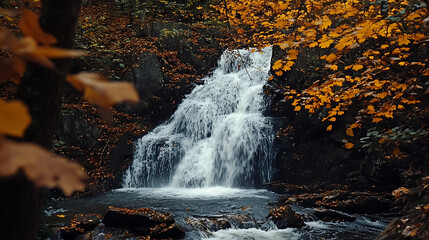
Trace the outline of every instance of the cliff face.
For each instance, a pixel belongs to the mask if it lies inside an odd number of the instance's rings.
[[[81,13],[76,46],[88,52],[88,57],[73,60],[71,72],[85,71],[100,72],[110,80],[117,81],[127,81],[133,83],[140,96],[141,102],[135,105],[119,104],[113,108],[113,126],[109,126],[99,118],[97,109],[90,105],[72,87],[67,86],[63,101],[60,121],[53,147],[55,151],[81,164],[87,170],[90,180],[89,192],[96,193],[121,186],[123,172],[132,161],[134,141],[171,116],[186,94],[190,93],[203,76],[209,73],[217,65],[217,61],[225,48],[223,43],[228,39],[219,27],[206,24],[199,20],[195,22],[190,21],[168,20],[174,17],[153,15],[155,16],[135,19],[131,25],[127,14],[119,14],[115,6],[105,5],[104,1],[96,1],[84,6]]]

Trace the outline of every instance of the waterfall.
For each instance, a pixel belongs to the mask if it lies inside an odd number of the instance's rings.
[[[244,50],[225,51],[212,75],[204,78],[204,84],[198,86],[185,98],[171,118],[137,141],[133,163],[125,173],[123,187],[159,187],[163,186],[180,187],[209,187],[213,186],[236,187],[250,187],[270,180],[272,168],[272,148],[273,136],[271,123],[269,118],[263,116],[263,112],[266,108],[263,93],[263,87],[267,80],[272,52],[272,48],[266,48],[260,51]]]

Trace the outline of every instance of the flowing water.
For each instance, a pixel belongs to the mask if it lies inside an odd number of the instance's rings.
[[[357,216],[357,220],[352,223],[323,223],[312,218],[311,209],[293,207],[306,217],[306,227],[300,230],[294,229],[277,229],[273,223],[266,219],[270,206],[270,201],[275,201],[278,196],[272,192],[252,188],[270,180],[272,172],[273,146],[273,134],[270,119],[262,114],[267,106],[263,94],[263,87],[268,78],[272,49],[267,48],[261,51],[228,51],[223,54],[216,69],[211,76],[204,78],[204,84],[198,86],[185,98],[171,118],[137,141],[133,163],[125,173],[123,187],[96,197],[58,202],[60,208],[51,212],[60,211],[70,215],[83,212],[105,213],[110,206],[134,208],[147,207],[172,213],[180,224],[188,229],[186,239],[369,239],[373,239],[386,224],[382,218],[372,218]],[[202,218],[212,216],[248,216],[252,221],[234,225],[230,229],[215,231],[200,231],[190,226],[189,220]]]
[[[138,140],[133,163],[125,174],[124,187],[158,187],[162,186],[183,187],[209,187],[213,186],[236,187],[251,187],[269,181],[271,174],[272,146],[273,136],[270,120],[262,114],[266,107],[263,94],[263,86],[268,78],[272,49],[267,48],[260,52],[253,52],[245,50],[226,52],[221,56],[218,67],[211,76],[204,78],[204,84],[196,87],[182,102],[169,121],[157,127],[150,133]]]

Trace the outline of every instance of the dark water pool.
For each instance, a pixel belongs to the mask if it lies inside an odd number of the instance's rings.
[[[266,223],[266,217],[273,204],[278,197],[275,193],[265,190],[227,188],[221,187],[208,188],[187,189],[181,188],[155,188],[121,189],[112,191],[96,197],[59,201],[55,202],[56,206],[47,210],[48,220],[51,224],[58,225],[65,224],[74,214],[83,213],[97,213],[104,215],[110,206],[132,208],[148,207],[156,210],[168,212],[174,215],[178,223],[188,228],[187,239],[234,239],[251,240],[302,239],[338,239],[357,240],[374,239],[387,224],[390,219],[375,215],[369,216],[353,215],[358,218],[353,222],[329,223],[318,220],[312,217],[312,209],[308,209],[297,206],[292,206],[296,211],[304,216],[306,226],[301,229],[278,229],[272,224]],[[251,215],[258,224],[247,229],[228,229],[209,233],[205,232],[200,232],[186,225],[185,217],[223,216],[228,215]],[[262,231],[260,225],[264,226]]]

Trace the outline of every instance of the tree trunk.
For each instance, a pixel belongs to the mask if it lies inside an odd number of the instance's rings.
[[[52,139],[59,117],[62,95],[65,82],[65,74],[69,70],[70,60],[60,60],[55,62],[56,68],[60,71],[54,72],[36,65],[29,64],[26,73],[18,87],[16,98],[24,101],[29,108],[32,118],[32,122],[25,134],[24,141],[36,143],[46,148],[50,148]],[[36,239],[43,199],[44,191],[37,188],[20,173],[14,177],[0,180],[0,188],[2,192],[0,196],[0,238],[5,240]],[[81,0],[42,0],[42,13],[39,21],[45,32],[52,33],[58,40],[57,46],[64,48],[72,48],[76,30],[76,26],[80,9]]]

